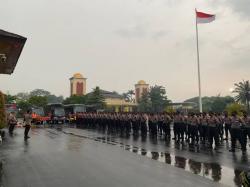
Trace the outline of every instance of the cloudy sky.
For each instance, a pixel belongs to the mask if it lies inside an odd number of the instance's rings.
[[[219,94],[224,95],[230,94],[229,90],[236,81],[250,80],[250,0],[195,0],[191,1],[183,0],[35,0],[8,0],[1,2],[0,11],[0,28],[12,32],[22,35],[28,38],[27,42],[14,72],[11,76],[7,75],[0,75],[0,89],[11,94],[30,91],[36,88],[43,88],[57,95],[69,96],[69,78],[78,71],[88,78],[87,87],[88,91],[97,86],[110,91],[114,90],[121,93],[134,88],[134,84],[141,78],[151,85],[161,85],[166,87],[168,97],[174,101],[182,101],[188,98],[198,95],[195,29],[195,9],[209,13],[215,13],[217,17],[213,23],[199,25],[202,90],[202,95],[210,96]]]

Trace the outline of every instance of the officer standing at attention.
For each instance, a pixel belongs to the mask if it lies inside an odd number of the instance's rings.
[[[207,114],[205,113],[203,113],[200,119],[201,121],[201,123],[200,130],[201,128],[200,133],[200,138],[202,143],[205,144],[206,142],[206,140],[208,136],[207,135],[208,129],[207,125],[208,127]]]
[[[246,152],[246,135],[243,130],[243,120],[238,117],[237,117],[236,113],[234,113],[232,114],[231,125],[231,146],[232,146],[231,150],[228,151],[232,152],[236,152],[235,151],[236,142],[238,139],[241,145],[242,153],[245,154]]]
[[[210,116],[208,118],[208,132],[209,130],[208,134],[209,148],[212,149],[213,147],[213,139],[215,142],[215,149],[217,149],[219,145],[219,138],[218,125],[219,121],[217,117],[212,113],[210,113]]]
[[[143,137],[147,136],[147,122],[148,118],[146,114],[142,115],[141,116],[141,136],[145,136]]]
[[[228,113],[225,113],[224,120],[223,118],[224,123],[225,135],[226,137],[223,139],[226,141],[228,141],[228,135],[231,129],[231,120],[229,116],[228,117]]]
[[[28,136],[28,134],[31,127],[32,115],[32,114],[30,110],[27,110],[27,111],[24,115],[25,128],[24,135],[24,139],[26,140],[31,137]]]
[[[13,135],[13,133],[14,129],[17,124],[17,120],[15,114],[15,112],[11,112],[8,117],[7,119],[9,127],[9,134],[12,135]]]
[[[247,135],[250,141],[250,117],[248,116],[246,115],[248,114],[244,114],[244,119],[243,117],[244,122],[246,137],[246,142],[247,140]]]
[[[180,112],[176,112],[178,113],[174,115],[174,121],[173,119],[174,125],[173,129],[174,131],[174,138],[171,139],[178,141],[177,142],[180,140],[178,139],[180,136],[179,137],[180,133],[180,126],[181,118],[180,120],[181,116]]]
[[[199,140],[198,133],[198,126],[200,122],[199,121],[199,117],[198,119],[197,115],[193,114],[191,118],[190,129],[191,127],[190,131],[191,129],[191,145],[198,145]]]

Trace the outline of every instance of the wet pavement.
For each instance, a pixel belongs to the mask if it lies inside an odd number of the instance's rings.
[[[23,187],[30,186],[117,186],[186,186],[239,186],[239,175],[240,171],[248,169],[249,163],[249,156],[242,156],[240,150],[233,154],[228,152],[228,148],[226,144],[222,145],[219,150],[210,152],[202,149],[202,147],[195,147],[191,148],[186,145],[176,145],[173,141],[167,142],[159,137],[157,139],[148,137],[132,136],[128,136],[122,137],[115,134],[108,134],[92,130],[69,128],[56,129],[44,128],[39,129],[32,129],[31,136],[33,137],[27,141],[23,141],[23,129],[16,129],[14,137],[7,137],[2,145],[0,145],[0,160],[3,160],[3,169],[0,179],[0,186],[8,187],[17,186]]]
[[[184,170],[211,180],[220,184],[224,184],[230,186],[241,186],[239,175],[242,171],[246,171],[250,169],[250,153],[249,149],[246,155],[242,155],[239,144],[237,147],[236,152],[233,154],[229,152],[230,147],[230,142],[222,142],[222,143],[218,150],[208,150],[202,145],[190,147],[187,143],[181,144],[176,144],[173,140],[167,141],[162,137],[158,136],[157,138],[136,136],[132,135],[128,136],[122,136],[118,134],[103,132],[91,129],[85,129],[63,128],[64,133],[70,134],[100,142],[118,146],[126,150],[145,157],[180,168],[184,169]]]

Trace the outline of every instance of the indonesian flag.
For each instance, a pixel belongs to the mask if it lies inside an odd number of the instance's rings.
[[[215,20],[215,15],[205,13],[196,11],[196,17],[197,23],[209,23]]]

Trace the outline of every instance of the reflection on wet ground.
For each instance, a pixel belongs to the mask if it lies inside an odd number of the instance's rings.
[[[235,170],[235,171],[229,168],[220,166],[219,164],[215,163],[205,163],[197,162],[191,159],[187,159],[183,157],[176,156],[168,153],[158,152],[153,152],[148,150],[137,148],[132,147],[124,146],[124,149],[152,159],[161,162],[180,168],[193,173],[210,179],[216,182],[218,182],[232,186],[235,181],[235,185],[240,186],[239,174],[242,172],[239,170]],[[223,173],[227,175],[228,176],[224,176]],[[231,181],[228,181],[228,179],[231,179]],[[232,179],[235,179],[233,183]]]
[[[3,165],[3,164],[1,160],[0,161],[0,186],[2,187],[3,183],[2,185],[2,177],[3,171],[2,173]]]
[[[224,184],[231,186],[241,186],[239,174],[243,171],[242,170],[229,168],[229,167],[222,166],[215,162],[198,162],[192,159],[188,159],[184,157],[174,155],[174,154],[166,152],[160,152],[148,150],[144,148],[132,145],[117,141],[116,137],[108,136],[96,137],[81,135],[77,135],[73,133],[68,133],[64,131],[64,133],[87,139],[93,140],[97,142],[101,142],[107,144],[121,147],[125,150],[151,159],[177,167],[209,179],[219,183]],[[182,150],[187,149],[192,152],[199,152],[199,149],[197,147],[193,147],[187,148],[180,145],[175,145],[175,148]],[[157,138],[149,138],[152,144],[157,144]],[[141,141],[144,142],[148,140],[147,137],[141,137]],[[241,161],[247,161],[248,158],[243,156]],[[127,139],[130,137],[119,137],[122,138]],[[166,146],[170,144],[170,142],[166,142]],[[136,141],[139,138],[137,137]],[[134,141],[134,137],[133,138]]]
[[[68,148],[67,146],[68,150],[73,151],[79,151],[81,147],[82,139],[74,137],[75,136],[71,136],[69,139],[69,140],[67,144]]]

